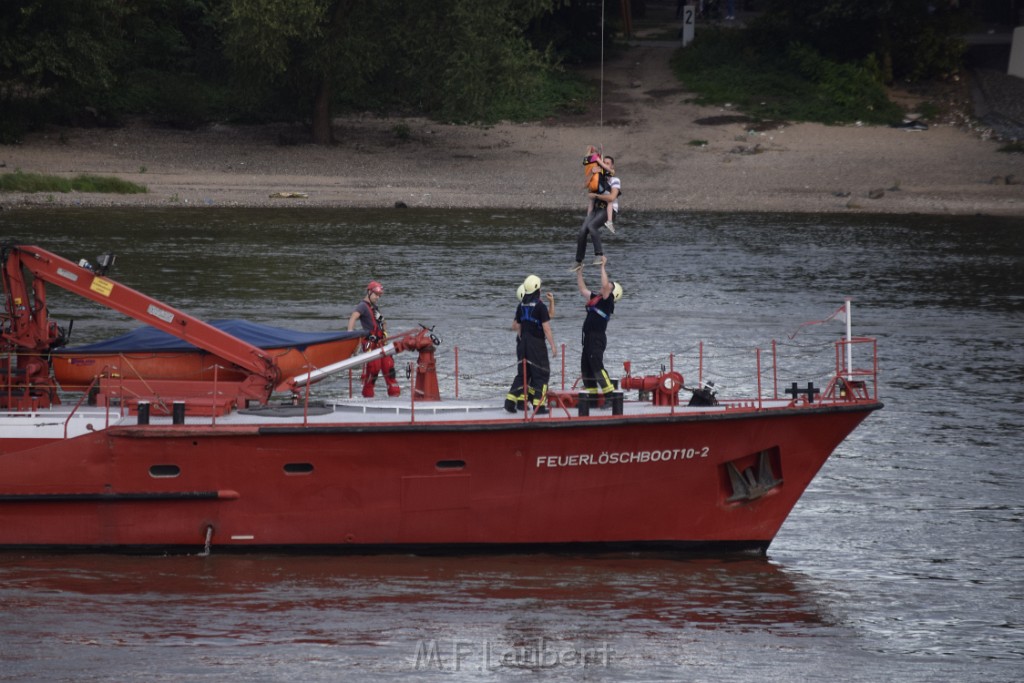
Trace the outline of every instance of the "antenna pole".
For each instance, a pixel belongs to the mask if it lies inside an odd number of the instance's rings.
[[[846,329],[847,345],[846,350],[847,380],[852,382],[852,316],[851,299],[847,297],[845,302],[846,312]]]

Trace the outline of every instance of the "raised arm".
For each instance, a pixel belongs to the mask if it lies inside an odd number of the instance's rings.
[[[602,298],[607,298],[610,293],[612,292],[613,286],[609,279],[606,270],[605,261],[603,259],[600,267],[601,271],[601,294]]]
[[[584,298],[590,298],[590,292],[585,283],[582,272],[582,268],[576,272],[578,290],[582,294]]]

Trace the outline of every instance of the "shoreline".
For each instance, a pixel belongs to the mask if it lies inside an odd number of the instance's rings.
[[[668,68],[672,46],[642,43],[605,67],[604,101],[587,112],[534,123],[485,126],[441,124],[421,118],[342,117],[335,120],[337,145],[296,144],[301,129],[287,125],[237,126],[213,124],[194,131],[164,129],[136,120],[119,129],[54,129],[28,136],[23,145],[0,147],[0,173],[17,171],[72,176],[83,173],[116,176],[148,187],[146,195],[0,193],[0,207],[6,210],[69,207],[273,207],[382,208],[402,205],[438,209],[577,209],[584,206],[580,160],[587,145],[601,146],[614,157],[623,185],[622,211],[672,211],[974,215],[1024,216],[1024,155],[997,152],[1001,144],[957,121],[933,123],[924,131],[882,127],[782,123],[768,130],[750,131],[742,115],[726,107],[696,106]],[[275,193],[303,193],[306,198],[273,198]]]

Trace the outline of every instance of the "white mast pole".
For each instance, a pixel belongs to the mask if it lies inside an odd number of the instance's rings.
[[[847,376],[847,381],[852,381],[852,318],[851,299],[847,297],[845,301],[846,315],[846,333],[847,341],[846,354]]]

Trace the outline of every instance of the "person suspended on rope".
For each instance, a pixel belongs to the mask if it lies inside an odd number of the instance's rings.
[[[604,262],[603,248],[600,236],[600,229],[608,220],[609,216],[616,217],[619,211],[619,198],[621,194],[621,181],[615,174],[614,158],[606,155],[603,159],[604,166],[608,169],[606,173],[608,185],[605,192],[588,192],[588,212],[578,234],[575,264],[570,268],[570,272],[579,272],[583,267],[583,260],[585,256],[588,238],[593,244],[595,258],[594,265],[598,265]]]
[[[512,326],[517,335],[517,371],[516,376],[506,396],[504,406],[506,411],[514,413],[520,404],[524,405],[528,402],[533,406],[535,413],[546,413],[546,396],[550,374],[550,364],[546,341],[550,346],[552,355],[557,356],[557,349],[551,328],[549,309],[541,299],[541,279],[535,275],[530,275],[524,281],[521,289],[522,297],[516,311]],[[524,360],[526,368],[523,373]]]
[[[583,162],[585,182],[584,188],[587,193],[606,194],[610,189],[609,180],[613,174],[612,169],[606,164],[597,148],[589,146]],[[613,209],[610,204],[606,204],[606,210],[607,219],[604,226],[613,234],[615,234]],[[594,199],[587,197],[588,216],[594,207]]]
[[[583,385],[591,396],[608,395],[615,389],[604,365],[603,358],[607,343],[606,331],[616,303],[623,296],[621,283],[610,281],[603,261],[600,267],[601,279],[600,291],[595,292],[590,290],[584,281],[582,270],[577,271],[577,285],[580,292],[586,300],[586,315],[582,330],[581,376]]]
[[[363,352],[383,347],[386,343],[387,334],[386,323],[379,307],[379,302],[383,292],[383,286],[377,281],[373,280],[368,283],[365,297],[356,306],[349,318],[347,330],[353,331],[358,320],[366,335],[361,344]],[[361,378],[363,383],[362,395],[367,398],[374,398],[374,387],[378,374],[383,373],[389,396],[396,397],[400,395],[400,387],[397,381],[392,357],[384,356],[364,365]]]

